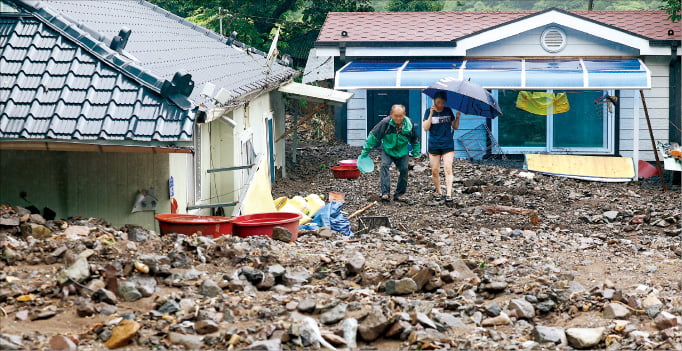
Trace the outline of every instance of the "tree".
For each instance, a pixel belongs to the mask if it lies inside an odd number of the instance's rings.
[[[681,20],[681,0],[661,0],[665,3],[659,8],[665,10],[668,15],[669,15],[668,19],[674,22]]]
[[[399,11],[412,12],[435,11],[442,11],[446,1],[440,0],[390,0],[386,6],[386,10],[395,12]]]

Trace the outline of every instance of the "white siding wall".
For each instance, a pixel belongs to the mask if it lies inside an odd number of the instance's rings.
[[[540,42],[542,32],[549,26],[544,26],[505,39],[468,50],[467,55],[472,57],[483,56],[518,56],[522,57],[537,56],[579,56],[583,57],[588,56],[635,56],[639,54],[639,50],[625,46],[572,29],[558,26],[565,31],[567,38],[567,43],[565,48],[557,53],[550,53],[546,51],[541,47]]]
[[[669,111],[669,83],[668,76],[669,72],[668,57],[650,56],[643,59],[651,71],[652,77],[652,90],[643,90],[651,121],[655,141],[668,142]],[[620,108],[620,155],[629,157],[633,156],[634,99],[640,99],[639,91],[633,90],[622,90],[621,95]],[[654,161],[655,157],[653,151],[643,108],[641,102],[637,105],[641,108],[639,114],[640,160]]]
[[[349,90],[349,92],[354,94],[347,104],[347,141],[350,146],[362,146],[367,136],[367,90]]]

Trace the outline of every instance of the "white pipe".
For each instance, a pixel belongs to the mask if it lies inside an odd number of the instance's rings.
[[[638,180],[638,165],[640,157],[639,154],[640,149],[639,142],[640,137],[639,128],[640,106],[640,100],[636,90],[632,90],[633,94],[633,124],[633,158],[635,174],[634,175],[634,180]]]

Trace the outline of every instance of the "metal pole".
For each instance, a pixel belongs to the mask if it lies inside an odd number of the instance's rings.
[[[298,136],[297,129],[299,128],[294,128],[292,138],[293,138],[292,143],[292,149],[293,147],[292,154],[292,163],[295,164],[297,163],[297,148]],[[294,126],[297,126],[298,122],[298,114],[294,112]]]
[[[218,11],[219,19],[219,27],[220,35],[223,36],[223,24],[222,13],[222,9],[220,6]]]
[[[662,185],[663,191],[666,192],[667,190],[663,174],[663,170],[660,161],[651,125],[648,111],[644,95],[643,90],[639,90],[641,99],[642,102],[649,133],[652,145],[652,149],[654,153],[657,167]]]

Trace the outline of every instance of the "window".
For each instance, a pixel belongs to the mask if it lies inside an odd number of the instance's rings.
[[[547,142],[547,120],[545,116],[536,115],[520,109],[516,107],[516,102],[520,91],[502,90],[498,92],[498,102],[502,110],[504,115],[498,118],[498,141],[501,147],[540,148],[546,148]]]
[[[609,154],[613,152],[614,136],[613,130],[615,111],[614,103],[606,102],[604,98],[615,93],[599,90],[554,90],[538,91],[543,93],[565,94],[568,104],[568,110],[560,113],[555,113],[548,107],[546,115],[537,114],[537,109],[531,113],[517,106],[517,101],[520,91],[501,90],[495,92],[504,115],[493,120],[493,132],[504,152],[511,153],[544,152],[597,154]]]

